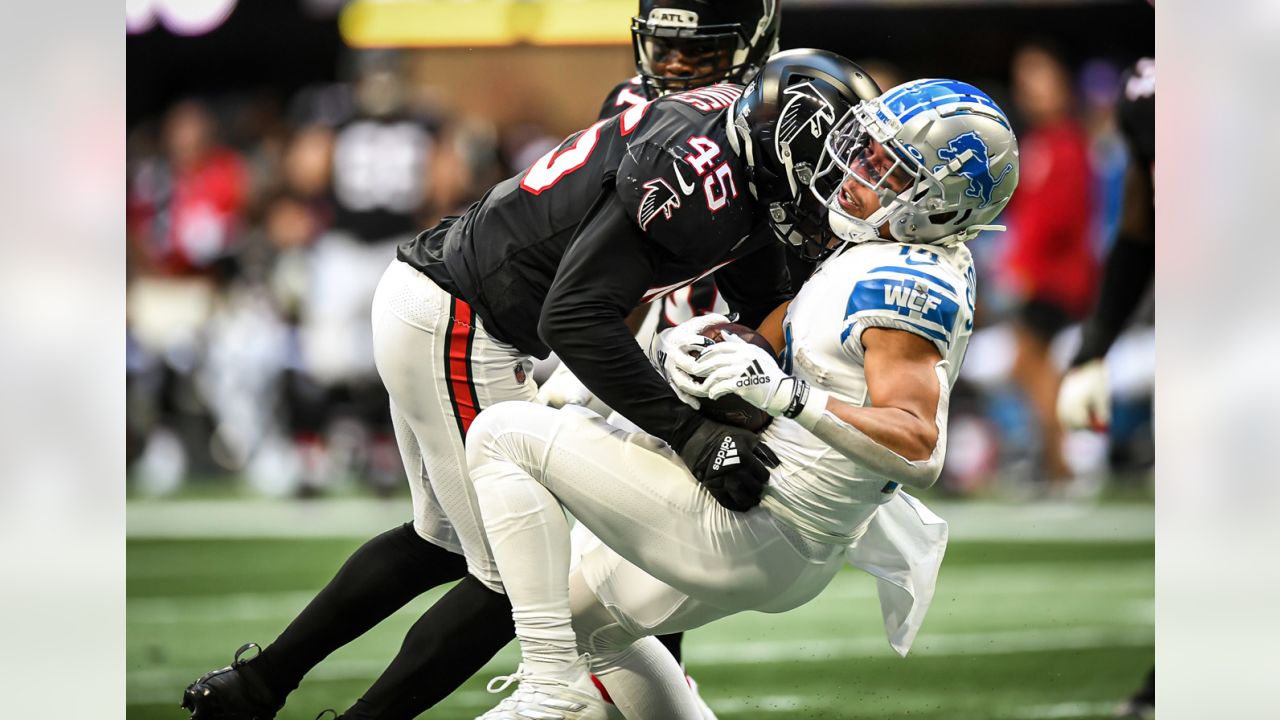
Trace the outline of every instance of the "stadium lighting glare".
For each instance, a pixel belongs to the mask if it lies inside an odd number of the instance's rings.
[[[146,32],[153,28],[156,23],[156,12],[157,0],[126,0],[126,28],[128,33],[135,34]]]
[[[629,43],[628,20],[635,11],[635,0],[468,0],[354,0],[342,10],[339,25],[344,40],[349,46],[360,48],[389,47],[456,47],[503,46],[524,43],[536,45],[618,45]]]
[[[219,27],[229,16],[236,6],[237,0],[126,0],[126,31],[134,34],[149,31],[158,22],[176,35],[193,36],[205,34]]]

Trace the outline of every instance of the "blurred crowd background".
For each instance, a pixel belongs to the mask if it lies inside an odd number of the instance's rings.
[[[346,2],[339,0],[180,3],[128,2],[127,211],[127,439],[130,494],[241,493],[300,497],[356,493],[401,494],[405,486],[373,360],[368,317],[373,290],[397,243],[475,201],[493,183],[519,171],[570,133],[593,122],[607,90],[634,73],[627,28],[635,2]],[[1006,3],[995,0],[784,0],[781,47],[820,47],[860,61],[884,89],[915,77],[952,76],[986,89],[1016,122],[1022,151],[1021,185],[1004,219],[1010,230],[970,242],[979,268],[977,326],[952,405],[947,469],[935,492],[958,496],[1090,498],[1103,494],[1148,496],[1153,453],[1154,310],[1150,301],[1107,359],[1115,399],[1109,432],[1063,432],[1052,415],[1058,380],[1079,339],[1078,322],[1093,303],[1102,258],[1115,233],[1128,154],[1113,115],[1125,68],[1154,51],[1153,9],[1143,0],[1090,0]],[[607,32],[546,39],[534,31],[543,5],[561,12],[605,13]]]

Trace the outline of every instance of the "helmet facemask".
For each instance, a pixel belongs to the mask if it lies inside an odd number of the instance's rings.
[[[829,225],[826,205],[810,191],[830,130],[854,103],[880,95],[880,89],[857,65],[837,55],[820,50],[796,49],[772,55],[726,115],[728,139],[734,153],[744,158],[749,190],[764,212],[764,218],[779,241],[806,260],[821,260],[840,244]]]
[[[701,87],[724,81],[746,84],[754,78],[770,54],[777,51],[779,23],[777,3],[773,0],[742,4],[705,1],[691,2],[641,0],[639,15],[632,18],[632,41],[637,70],[649,87],[659,95]],[[678,60],[691,70],[670,76],[671,67],[662,67]]]
[[[845,241],[893,240],[906,243],[949,245],[970,240],[985,230],[1004,230],[1003,226],[992,224],[1009,200],[1017,184],[1018,146],[1005,116],[990,98],[972,85],[945,79],[924,79],[906,83],[853,107],[835,126],[824,145],[811,191],[828,209],[832,230]],[[869,212],[860,205],[869,190],[879,199],[879,208]]]
[[[633,42],[637,66],[646,83],[661,95],[741,78],[747,65],[733,62],[748,42],[736,25],[707,26],[690,28],[675,28],[664,26],[652,26],[636,17],[633,21]],[[682,60],[695,68],[691,73],[671,76],[660,73],[657,67],[677,52]]]
[[[895,137],[894,129],[873,115],[874,103],[861,103],[849,110],[828,136],[813,180],[809,186],[811,193],[830,213],[829,223],[837,236],[851,243],[886,239],[881,230],[886,224],[890,226],[908,216],[941,207],[942,184],[923,166],[916,150]],[[845,203],[858,204],[850,191],[853,183],[874,193],[879,198],[879,207],[864,217]]]

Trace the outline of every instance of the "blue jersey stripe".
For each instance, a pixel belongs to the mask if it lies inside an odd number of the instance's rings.
[[[895,266],[881,266],[872,269],[870,272],[890,272],[901,273],[916,276],[930,281],[947,290],[953,294],[957,294],[954,286],[930,274],[917,270]]]
[[[934,291],[927,291],[913,280],[881,278],[873,278],[858,282],[851,291],[846,308],[846,322],[853,320],[858,313],[876,311],[891,311],[923,334],[950,345],[950,334],[954,329],[960,310],[959,302]],[[842,341],[847,341],[851,326],[849,324],[842,333]]]
[[[939,341],[949,348],[950,340],[946,334],[911,321],[906,319],[899,318],[900,321],[909,325],[923,334]],[[856,323],[850,321],[845,327],[841,334],[841,343],[847,343],[852,330]]]

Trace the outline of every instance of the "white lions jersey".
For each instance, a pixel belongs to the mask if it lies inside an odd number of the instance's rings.
[[[856,245],[825,262],[805,284],[791,304],[784,319],[786,346],[782,369],[852,406],[870,405],[864,368],[863,330],[875,327],[896,329],[916,334],[934,343],[944,361],[948,385],[940,390],[946,395],[956,378],[972,331],[976,277],[969,250],[961,244],[952,247],[876,242]],[[778,417],[761,436],[782,462],[773,472],[761,505],[814,540],[831,543],[850,542],[859,536],[879,505],[891,499],[898,485],[865,469],[832,448],[793,420]]]

